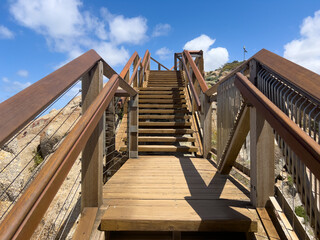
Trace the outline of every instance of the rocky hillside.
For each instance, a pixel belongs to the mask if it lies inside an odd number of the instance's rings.
[[[205,74],[205,79],[209,87],[213,85],[230,73],[233,70],[243,63],[243,61],[239,62],[240,61],[234,61],[230,63],[227,63],[222,67],[213,71],[207,72]]]
[[[0,150],[0,216],[2,216],[10,206],[14,204],[16,199],[30,183],[34,177],[48,159],[54,150],[62,141],[75,124],[81,114],[80,97],[77,97],[65,107],[59,110],[53,109],[47,114],[31,122],[21,133],[17,135],[4,146]],[[80,190],[78,187],[81,179],[80,172],[80,159],[77,159],[69,174],[44,217],[32,239],[54,239],[59,229],[64,223],[64,221],[69,214],[78,199]],[[63,234],[63,239],[68,238]]]

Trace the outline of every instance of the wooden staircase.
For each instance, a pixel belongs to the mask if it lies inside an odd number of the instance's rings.
[[[185,84],[178,71],[150,71],[148,82],[146,87],[139,88],[139,153],[144,152],[156,152],[160,153],[167,152],[177,152],[188,153],[197,152],[198,148],[194,146],[195,138],[193,135],[192,125],[190,113],[187,106]]]

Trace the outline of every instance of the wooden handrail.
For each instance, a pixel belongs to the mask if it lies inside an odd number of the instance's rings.
[[[263,66],[271,70],[275,74],[287,81],[290,84],[292,84],[300,90],[298,91],[304,92],[308,96],[320,102],[320,75],[317,74],[284,58],[277,55],[265,49],[263,49],[252,57],[254,59],[258,62]]]
[[[64,92],[74,84],[78,79],[92,68],[101,58],[94,50],[89,50],[89,51],[60,68],[37,82],[8,99],[0,104],[0,147],[4,144],[21,129],[44,109],[48,106]]]
[[[120,77],[124,79],[130,68],[130,67],[132,64],[134,60],[138,55],[139,54],[135,51],[130,58],[122,70],[120,74]]]
[[[181,60],[183,64],[185,69],[186,69],[186,71],[185,71],[187,76],[190,87],[190,89],[195,100],[197,108],[199,109],[201,108],[201,104],[198,96],[195,90],[191,77],[189,73],[189,71],[187,71],[187,69],[186,63],[184,57],[183,59],[183,56]]]
[[[0,239],[10,239],[13,237],[20,239],[27,238],[31,236],[54,197],[84,146],[103,115],[104,112],[114,95],[119,85],[119,81],[123,81],[118,75],[114,75],[108,82],[98,96],[90,106],[71,131],[66,138],[44,166],[36,177],[14,206],[0,225]]]
[[[184,50],[184,52],[183,52],[187,59],[193,71],[203,93],[206,93],[208,89],[208,87],[203,77],[198,68],[195,64],[195,63],[192,58],[189,52],[190,51]]]
[[[152,60],[167,70],[170,71],[170,69],[169,69],[159,62],[150,56],[151,60]]]
[[[256,107],[259,112],[261,112],[274,130],[279,134],[300,159],[310,170],[319,180],[320,178],[320,145],[318,144],[300,128],[261,92],[241,73],[236,74],[235,84],[245,99]]]
[[[145,69],[146,65],[146,64],[148,60],[149,51],[147,49],[146,51],[143,58],[142,63],[142,68]]]
[[[128,84],[131,86],[132,83],[134,78],[136,77],[138,70],[139,67],[141,62],[141,58],[139,58],[139,59],[136,66],[135,67],[133,72],[131,76]]]

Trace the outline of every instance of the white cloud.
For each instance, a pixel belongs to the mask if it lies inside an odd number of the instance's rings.
[[[284,57],[315,72],[320,74],[320,10],[315,12],[313,17],[310,16],[304,19],[302,24],[300,27],[300,38],[292,41],[288,43],[284,46],[285,51],[284,52]]]
[[[146,19],[142,17],[126,18],[124,16],[120,15],[111,19],[109,23],[110,30],[110,34],[113,41],[118,44],[125,43],[140,44],[147,39],[146,33],[147,31],[147,21]]]
[[[8,83],[9,81],[10,80],[6,77],[3,77],[2,80],[3,82]]]
[[[17,76],[18,75],[21,77],[28,77],[29,73],[27,70],[20,70],[17,72]]]
[[[168,35],[171,30],[171,26],[168,24],[157,24],[154,29],[152,35],[154,37],[163,36]]]
[[[103,43],[98,43],[98,44],[94,46],[94,48],[105,61],[112,66],[119,65],[124,65],[128,60],[130,56],[128,50],[127,50],[123,47],[118,48],[111,44],[112,43],[105,42],[101,42]]]
[[[93,48],[112,66],[125,63],[129,57],[128,50],[120,45],[125,43],[134,44],[140,44],[147,39],[147,20],[142,17],[127,18],[121,15],[113,15],[105,8],[100,9],[101,16],[93,16],[90,12],[80,10],[83,4],[81,0],[11,0],[10,11],[16,21],[22,25],[44,36],[48,45],[52,51],[59,52],[67,54],[67,60],[62,63],[65,63],[77,57],[88,50]]]
[[[14,38],[14,36],[13,32],[9,30],[9,29],[2,25],[0,25],[0,39],[10,39]]]
[[[192,40],[187,42],[184,46],[183,49],[190,50],[202,50],[204,55],[204,67],[205,71],[215,70],[225,64],[229,60],[229,56],[228,52],[226,48],[219,47],[215,48],[209,48],[215,43],[216,39],[212,39],[208,36],[203,34],[202,35]]]
[[[10,81],[7,77],[3,77],[2,80],[5,84],[4,87],[4,91],[8,93],[16,93],[31,85],[31,82],[24,82],[14,81]]]
[[[155,52],[156,56],[157,54],[161,60],[164,60],[169,58],[173,53],[174,52],[170,50],[166,47],[163,47],[159,49]]]

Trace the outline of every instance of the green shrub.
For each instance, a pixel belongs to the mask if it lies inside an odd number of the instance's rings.
[[[295,212],[297,216],[302,217],[303,217],[305,222],[307,221],[307,215],[305,210],[303,206],[302,205],[300,206],[295,207]]]
[[[34,155],[33,159],[34,163],[34,165],[28,170],[32,171],[44,161],[44,159],[40,153],[39,151],[35,150],[32,152]]]

